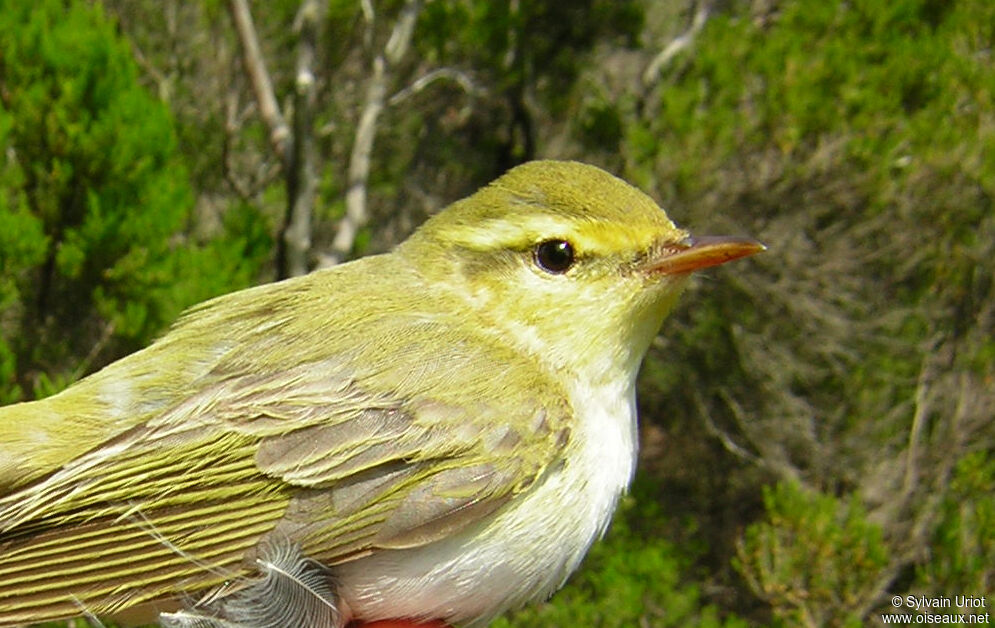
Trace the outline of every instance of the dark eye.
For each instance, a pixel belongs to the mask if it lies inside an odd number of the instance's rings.
[[[544,270],[550,273],[559,274],[566,272],[573,264],[575,260],[573,248],[569,241],[561,240],[548,240],[537,245],[534,252],[534,258],[537,265]]]

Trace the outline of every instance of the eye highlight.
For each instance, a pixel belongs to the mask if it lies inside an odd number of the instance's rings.
[[[573,246],[566,240],[553,239],[541,242],[534,248],[534,259],[539,268],[551,274],[561,274],[566,272],[573,264],[575,260]]]

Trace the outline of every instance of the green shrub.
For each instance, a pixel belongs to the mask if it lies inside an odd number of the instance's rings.
[[[144,345],[185,307],[213,295],[250,284],[258,270],[261,256],[268,255],[265,233],[250,225],[255,219],[236,208],[228,222],[239,222],[237,230],[204,244],[185,235],[195,215],[187,173],[178,155],[172,120],[167,108],[140,88],[130,50],[98,8],[81,1],[19,0],[6,3],[0,15],[0,338],[0,402],[52,393],[101,364]]]
[[[791,625],[812,626],[862,626],[864,616],[874,599],[883,570],[888,564],[887,549],[882,539],[882,529],[868,521],[858,498],[840,499],[801,488],[798,484],[782,483],[765,491],[764,498],[768,520],[752,524],[746,529],[734,564],[756,594],[770,603],[776,615]]]
[[[987,609],[991,609],[995,599],[995,512],[995,461],[983,450],[964,456],[956,465],[950,491],[942,502],[940,520],[935,530],[929,560],[917,570],[917,585],[923,590],[987,596]]]

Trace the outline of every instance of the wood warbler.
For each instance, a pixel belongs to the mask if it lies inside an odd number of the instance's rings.
[[[164,626],[340,628],[349,622],[405,618],[474,626],[559,588],[606,526],[633,473],[636,451],[635,378],[643,356],[691,272],[763,250],[752,238],[690,238],[645,194],[596,167],[571,162],[537,161],[518,166],[486,187],[436,214],[391,252],[217,298],[190,309],[163,338],[51,397],[0,409],[0,626],[151,607]]]

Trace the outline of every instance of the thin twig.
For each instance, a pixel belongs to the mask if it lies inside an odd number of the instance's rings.
[[[482,89],[477,87],[467,74],[451,68],[439,68],[428,73],[419,78],[403,89],[394,94],[387,102],[388,105],[393,106],[422,91],[433,83],[442,80],[450,80],[459,85],[467,94],[476,95],[483,93]]]
[[[289,154],[287,148],[290,138],[290,130],[279,108],[270,77],[265,65],[252,17],[246,0],[229,0],[228,5],[243,52],[243,64],[252,86],[262,119],[270,131],[269,140],[280,161],[287,161]]]
[[[253,193],[248,185],[242,183],[236,176],[233,162],[232,149],[235,133],[240,126],[237,117],[238,101],[237,90],[231,89],[227,95],[225,109],[226,113],[225,132],[222,144],[222,171],[224,179],[239,198],[243,201],[248,201]]]
[[[332,266],[346,258],[352,250],[359,231],[368,220],[367,187],[371,165],[371,158],[376,132],[377,121],[385,106],[387,86],[392,68],[407,54],[421,5],[420,0],[407,0],[395,24],[383,51],[374,57],[371,77],[368,84],[364,107],[358,123],[350,160],[346,198],[346,212],[340,223],[329,253],[321,257],[320,266]]]
[[[116,327],[113,321],[108,321],[103,326],[100,338],[92,346],[85,357],[77,366],[74,370],[72,376],[73,381],[80,379],[86,372],[92,363],[109,342],[115,331]]]
[[[928,401],[929,389],[932,379],[931,358],[937,343],[932,343],[925,353],[918,377],[914,397],[914,410],[912,424],[909,432],[905,460],[905,468],[902,494],[907,497],[912,491],[917,480],[916,466],[918,455],[918,445],[921,438],[926,417],[930,410]]]
[[[278,271],[281,277],[299,276],[308,273],[308,257],[311,247],[311,221],[317,190],[313,123],[316,94],[314,70],[321,12],[320,3],[316,0],[304,0],[295,20],[295,27],[298,33],[298,55],[295,82],[293,117],[292,155],[288,161],[286,174],[288,202],[287,219],[282,236]]]
[[[696,36],[700,33],[708,19],[710,11],[710,6],[708,2],[702,1],[698,5],[689,28],[684,32],[673,39],[659,52],[647,66],[642,75],[643,86],[650,87],[658,78],[663,68],[680,53],[692,45]]]
[[[709,433],[720,440],[724,447],[731,453],[737,457],[756,465],[763,465],[760,458],[739,444],[724,430],[719,427],[715,422],[701,395],[697,390],[693,390],[693,397],[699,413],[704,419],[706,428]]]

